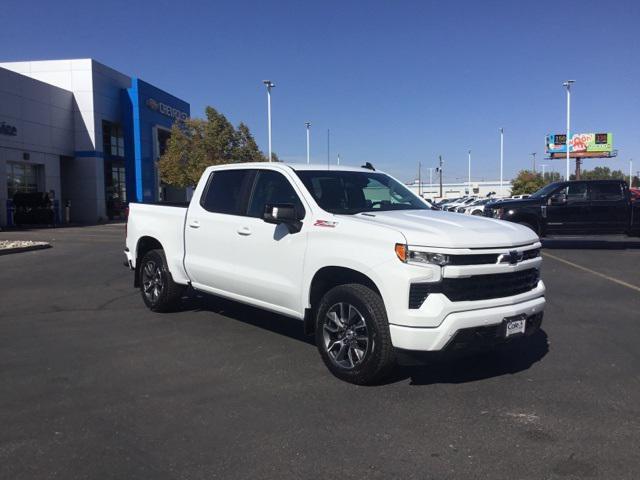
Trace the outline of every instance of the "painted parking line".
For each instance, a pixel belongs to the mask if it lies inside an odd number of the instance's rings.
[[[543,251],[543,255],[576,268],[590,273],[610,281],[626,287],[636,291],[640,292],[640,287],[623,281],[591,269],[556,256]]]

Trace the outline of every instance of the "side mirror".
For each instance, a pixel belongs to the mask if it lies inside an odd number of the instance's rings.
[[[262,218],[265,222],[273,224],[286,224],[290,233],[295,233],[299,232],[302,226],[302,223],[298,217],[294,204],[266,204]]]
[[[551,196],[548,201],[548,205],[565,205],[567,202],[567,198],[566,194],[562,193],[556,193]]]

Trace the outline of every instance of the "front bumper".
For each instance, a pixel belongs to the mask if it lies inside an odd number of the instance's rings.
[[[417,327],[389,324],[392,343],[395,348],[416,351],[437,351],[442,350],[449,344],[459,331],[472,328],[488,326],[497,326],[503,323],[504,318],[524,314],[529,318],[542,314],[545,304],[545,298],[542,296],[518,303],[474,310],[454,312],[447,315],[438,327]]]

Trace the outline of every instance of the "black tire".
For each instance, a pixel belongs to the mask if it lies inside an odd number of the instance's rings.
[[[175,310],[179,305],[181,296],[184,291],[184,286],[175,283],[168,269],[165,255],[162,249],[148,251],[141,260],[139,271],[139,282],[141,295],[146,306],[151,310],[155,312],[167,312]]]
[[[316,326],[315,331],[317,347],[326,366],[336,377],[348,382],[362,385],[379,383],[390,373],[395,365],[395,355],[391,340],[386,312],[382,299],[376,292],[361,284],[346,284],[332,288],[322,298],[316,312]],[[341,305],[346,305],[354,308],[347,308],[344,315],[338,315]],[[339,316],[345,318],[346,322],[332,320]],[[367,328],[362,328],[363,323]],[[362,339],[366,337],[366,342]]]

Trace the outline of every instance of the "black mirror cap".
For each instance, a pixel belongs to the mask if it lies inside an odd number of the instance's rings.
[[[292,204],[266,204],[263,215],[263,220],[268,223],[275,224],[286,224],[291,234],[300,231],[302,224],[299,218],[294,205]]]

